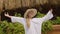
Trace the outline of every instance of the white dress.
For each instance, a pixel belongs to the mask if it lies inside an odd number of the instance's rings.
[[[44,17],[40,18],[34,18],[30,20],[30,28],[27,27],[26,20],[25,18],[16,17],[12,16],[14,17],[11,17],[11,21],[14,22],[18,22],[23,24],[24,25],[25,33],[26,34],[41,34],[41,27],[43,22],[48,20],[52,18],[53,16],[52,12],[50,10]]]

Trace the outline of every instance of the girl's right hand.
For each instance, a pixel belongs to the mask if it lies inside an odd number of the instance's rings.
[[[10,15],[8,13],[6,14],[7,13],[3,14],[8,17]]]

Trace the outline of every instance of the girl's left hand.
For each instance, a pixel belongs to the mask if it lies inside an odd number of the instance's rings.
[[[52,12],[53,12],[53,9],[48,10]]]

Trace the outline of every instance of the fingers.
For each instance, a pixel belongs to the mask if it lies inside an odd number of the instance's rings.
[[[6,16],[6,13],[3,14]]]
[[[7,16],[6,12],[4,15]]]
[[[53,11],[53,9],[50,10]]]
[[[52,9],[48,10],[52,12],[54,10]]]
[[[4,13],[5,16],[9,16],[8,11],[6,15],[6,13]]]
[[[7,13],[9,16],[8,12]]]

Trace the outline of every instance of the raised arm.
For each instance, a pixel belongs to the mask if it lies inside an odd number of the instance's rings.
[[[11,16],[7,13],[8,14],[5,13],[4,15],[9,18],[13,17]]]
[[[53,10],[52,9],[50,10],[49,11],[45,16],[41,18],[43,20],[41,21],[46,21],[52,18],[53,16],[52,12]]]
[[[4,14],[5,16],[11,18],[11,20],[13,23],[18,22],[24,24],[24,18],[17,17],[13,16],[11,16],[7,13],[8,14]]]

